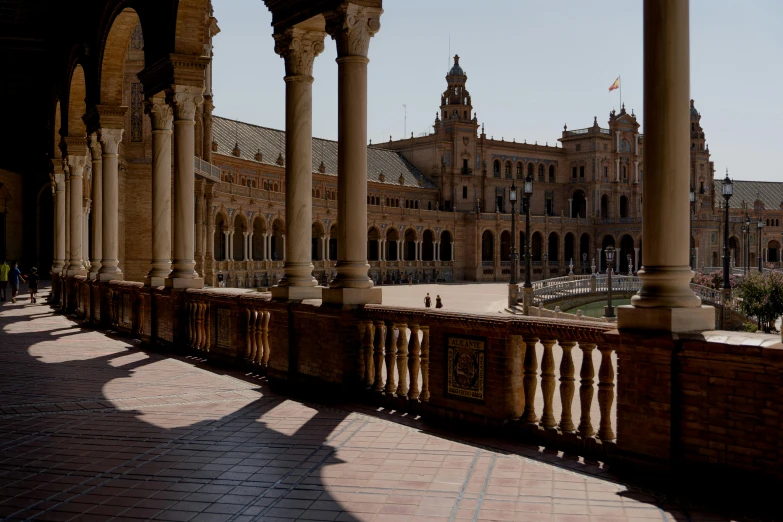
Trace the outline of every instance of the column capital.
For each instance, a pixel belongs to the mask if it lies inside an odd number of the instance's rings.
[[[92,155],[92,161],[102,161],[102,148],[100,143],[98,133],[93,133],[88,136],[89,144],[88,146]]]
[[[144,102],[144,111],[150,118],[152,127],[152,131],[172,131],[173,111],[172,107],[163,96],[148,97]]]
[[[87,155],[69,155],[67,160],[68,162],[69,172],[70,176],[76,176],[81,177],[86,163]]]
[[[357,56],[367,58],[369,47],[370,38],[380,30],[380,17],[383,12],[382,8],[366,7],[350,2],[345,2],[333,10],[324,14],[326,21],[326,30],[337,43],[338,59],[350,56]]]
[[[203,87],[175,85],[166,93],[166,100],[172,107],[174,111],[174,119],[177,121],[187,121],[194,122],[197,107],[204,102],[203,91]]]
[[[98,136],[103,150],[103,154],[118,154],[118,150],[119,144],[122,140],[124,129],[104,128],[100,128],[98,131]]]
[[[324,49],[324,40],[326,33],[322,31],[316,31],[297,28],[289,28],[282,33],[274,35],[275,43],[275,52],[283,58],[285,63],[286,79],[312,82],[313,63],[316,56],[322,53]]]

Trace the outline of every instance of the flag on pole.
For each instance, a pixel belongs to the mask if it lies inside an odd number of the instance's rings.
[[[618,77],[609,88],[609,92],[610,92],[620,87],[620,78]]]

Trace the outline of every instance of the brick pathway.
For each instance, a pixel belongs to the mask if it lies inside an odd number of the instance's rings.
[[[254,376],[206,367],[196,358],[166,356],[140,350],[130,341],[93,330],[84,330],[44,305],[32,305],[26,300],[0,307],[0,444],[0,516],[10,519],[63,520],[145,519],[210,521],[289,520],[393,521],[476,520],[558,521],[671,520],[726,520],[613,482],[601,468],[500,441],[457,439],[426,430],[422,422],[364,408],[354,412],[295,401],[269,392],[263,381]]]

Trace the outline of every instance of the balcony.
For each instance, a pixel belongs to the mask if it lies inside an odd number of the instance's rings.
[[[461,168],[460,171],[461,175],[472,175],[473,171],[473,169],[469,168]]]

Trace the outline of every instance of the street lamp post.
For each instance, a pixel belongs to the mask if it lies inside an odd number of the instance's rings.
[[[612,320],[615,316],[614,308],[612,305],[612,276],[613,270],[612,266],[615,255],[615,250],[613,246],[608,246],[605,251],[607,263],[607,281],[608,299],[608,303],[605,309],[604,317]]]
[[[512,221],[511,228],[511,273],[509,285],[509,308],[513,310],[518,301],[518,292],[519,290],[517,282],[518,262],[518,255],[516,247],[516,216],[515,207],[517,200],[517,189],[513,180],[509,194],[509,198],[511,206]]]
[[[693,240],[693,213],[694,208],[695,194],[693,186],[690,186],[690,196],[689,219],[689,251],[690,253],[689,264],[692,270],[694,269],[694,249],[691,245]]]
[[[730,260],[729,237],[729,201],[733,194],[733,185],[731,180],[728,175],[728,168],[726,171],[726,176],[722,183],[722,195],[725,200],[725,214],[724,237],[723,283],[724,290],[730,289],[729,274]]]
[[[763,273],[762,254],[762,235],[764,223],[760,215],[757,225],[758,231],[758,269],[759,273]]]
[[[523,294],[523,302],[524,314],[528,315],[530,306],[532,305],[533,292],[531,278],[531,261],[530,238],[530,212],[531,198],[533,190],[533,180],[532,176],[529,172],[524,182],[524,203],[526,219],[525,245],[525,278]]]

